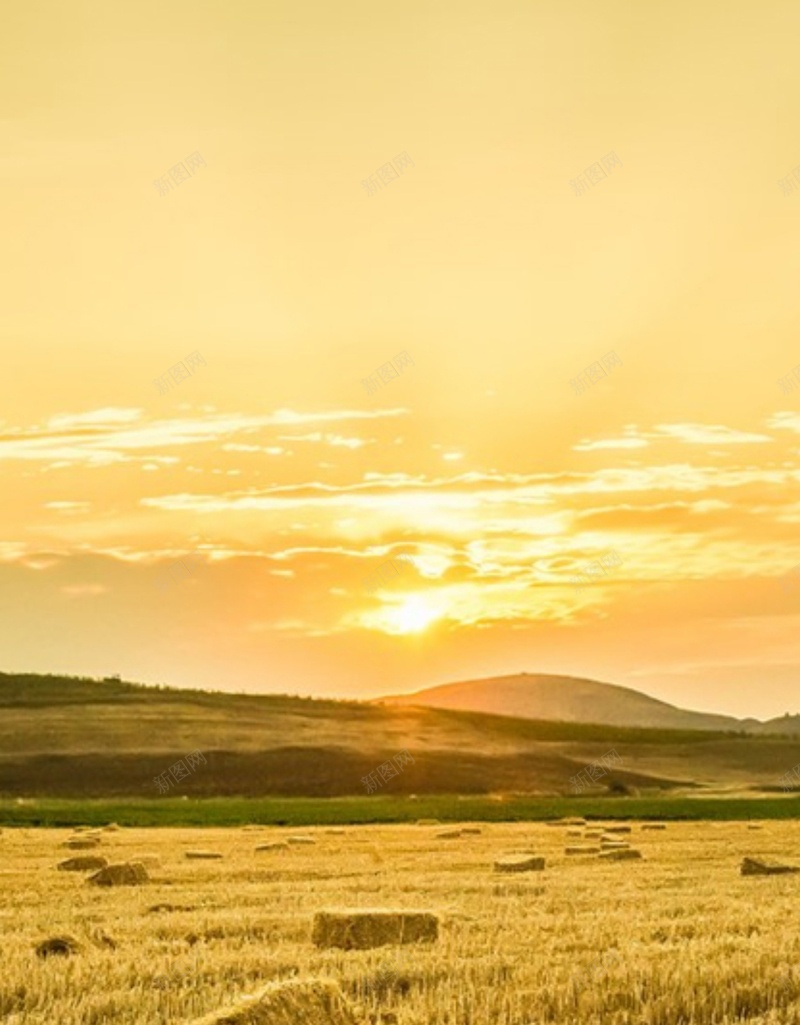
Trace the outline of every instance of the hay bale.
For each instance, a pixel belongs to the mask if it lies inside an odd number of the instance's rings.
[[[160,903],[155,905],[148,907],[145,913],[178,912],[188,912],[196,910],[196,905],[177,905],[169,903]]]
[[[608,834],[632,833],[631,825],[612,825],[610,826],[605,826],[604,832]]]
[[[271,983],[253,995],[244,998],[236,1003],[195,1020],[191,1025],[300,1025],[360,1025],[351,1005],[345,998],[337,983],[327,980],[293,980]]]
[[[545,866],[545,861],[544,857],[527,854],[517,854],[501,857],[494,862],[494,872],[510,872],[542,871]]]
[[[569,828],[566,833],[567,837],[576,838],[580,838],[583,834],[581,828]]]
[[[451,839],[460,838],[462,835],[462,829],[450,829],[437,833],[436,836],[437,839]]]
[[[461,828],[461,833],[464,835],[482,835],[482,828],[475,826],[467,826]]]
[[[600,846],[601,850],[620,850],[629,848],[630,844],[625,841],[601,841]]]
[[[289,845],[284,842],[270,842],[268,843],[260,844],[255,847],[255,852],[260,852],[284,850],[288,850]]]
[[[342,828],[330,828],[325,830],[326,834],[331,835],[345,835],[346,831]]]
[[[375,909],[341,909],[316,912],[314,919],[312,938],[317,947],[351,949],[368,949],[388,945],[397,945],[423,941],[430,942],[438,938],[439,918],[431,911],[407,911]]]
[[[626,846],[624,849],[616,849],[601,851],[599,858],[609,860],[627,860],[640,859],[642,856],[640,851]]]
[[[645,823],[641,826],[643,831],[660,831],[666,829],[666,823]]]
[[[133,862],[129,863],[117,863],[108,865],[86,879],[87,884],[106,886],[129,885],[139,885],[148,881],[149,877],[145,866],[140,862]]]
[[[317,842],[313,837],[306,835],[288,836],[288,845],[313,845]]]
[[[107,866],[108,862],[106,858],[98,856],[80,856],[68,859],[61,862],[56,866],[59,871],[96,871]]]
[[[762,825],[757,823],[749,823],[748,825],[748,829],[751,830],[760,830],[762,829]]]
[[[79,943],[73,937],[64,935],[49,938],[38,943],[35,947],[37,956],[41,958],[46,958],[54,955],[61,956],[67,956],[75,954],[79,952],[81,948]]]
[[[184,852],[187,859],[200,860],[213,860],[220,859],[223,857],[222,853],[212,851],[198,850],[190,850]]]
[[[62,843],[60,846],[74,850],[93,849],[100,845],[100,841],[97,837],[80,836],[78,837],[72,837]]]
[[[600,847],[585,845],[573,845],[565,847],[565,855],[570,855],[599,854],[601,850]]]
[[[761,859],[756,859],[745,857],[742,862],[740,871],[742,876],[751,875],[768,875],[798,873],[799,868]]]
[[[428,826],[441,825],[441,821],[436,818],[431,818],[427,819],[418,819],[416,824],[422,826]]]

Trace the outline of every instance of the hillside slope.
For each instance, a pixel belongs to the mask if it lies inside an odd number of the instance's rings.
[[[685,710],[625,687],[581,678],[553,675],[523,674],[453,683],[427,689],[411,694],[380,699],[385,704],[455,709],[533,719],[604,724],[664,729],[747,730],[757,726],[766,733],[765,725],[753,720],[740,720],[733,717]]]
[[[414,758],[398,773],[380,781],[379,793],[528,794],[570,794],[570,777],[614,747],[621,760],[596,787],[601,794],[611,785],[654,791],[678,788],[776,786],[778,777],[800,761],[800,740],[772,737],[738,736],[699,730],[662,730],[532,720],[445,709],[315,700],[275,695],[258,696],[146,687],[122,682],[0,674],[0,796],[159,796],[154,780],[194,751],[204,755],[188,774],[170,785],[169,796],[261,795],[326,796],[366,794],[363,778],[405,750]]]

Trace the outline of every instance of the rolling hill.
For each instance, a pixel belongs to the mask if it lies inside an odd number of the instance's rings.
[[[574,677],[522,673],[517,675],[447,684],[410,694],[379,699],[385,704],[462,710],[540,720],[590,723],[665,729],[677,729],[739,731],[758,733],[800,733],[800,716],[789,716],[765,722],[683,709],[622,686]]]
[[[800,761],[800,738],[746,735],[699,729],[668,729],[536,720],[443,708],[308,699],[278,695],[249,695],[143,686],[114,679],[100,681],[67,677],[0,674],[0,797],[159,797],[155,780],[195,751],[204,758],[170,786],[168,796],[298,796],[323,797],[367,794],[363,779],[404,750],[414,759],[381,783],[378,794],[571,794],[570,778],[614,747],[621,760],[595,787],[598,794],[636,789],[642,793],[729,788],[778,788],[778,777]]]

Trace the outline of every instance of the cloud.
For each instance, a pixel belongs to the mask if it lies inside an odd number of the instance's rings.
[[[52,430],[59,431],[75,427],[90,426],[108,426],[133,423],[141,418],[142,410],[137,408],[125,408],[109,407],[78,414],[63,414],[52,417],[47,421],[47,427]]]
[[[197,494],[181,493],[141,499],[142,505],[169,510],[192,510],[200,513],[307,508],[352,509],[354,513],[384,510],[402,520],[422,514],[484,512],[500,514],[506,505],[512,514],[515,507],[552,506],[555,502],[601,495],[637,494],[663,491],[692,493],[770,484],[785,486],[800,480],[800,472],[790,468],[779,468],[694,466],[684,463],[659,466],[610,468],[588,473],[569,472],[531,475],[465,473],[450,478],[370,473],[364,481],[345,484],[306,482],[221,494]]]
[[[694,445],[709,445],[722,446],[726,445],[766,443],[775,440],[766,435],[751,433],[736,430],[723,425],[712,425],[692,423],[657,424],[651,431],[642,431],[635,425],[628,425],[624,430],[622,437],[602,439],[583,439],[572,447],[574,451],[585,451],[646,448],[653,442],[671,440]]]
[[[800,433],[800,414],[793,412],[783,411],[775,414],[768,422],[768,426],[777,429],[791,430],[796,433]]]
[[[716,445],[766,443],[774,440],[766,435],[743,432],[720,425],[708,425],[691,423],[655,425],[655,431],[660,432],[662,436],[671,437],[689,444],[711,444]]]
[[[238,414],[215,414],[140,422],[140,410],[110,408],[75,414],[63,414],[50,418],[44,427],[15,428],[0,434],[0,460],[35,460],[92,466],[105,466],[136,460],[131,452],[142,450],[156,452],[168,447],[184,447],[220,442],[240,434],[248,434],[292,423],[320,423],[370,419],[376,420],[400,417],[408,412],[402,409],[365,411],[361,410],[344,410],[300,414],[288,410],[257,416]],[[338,435],[326,435],[328,443],[352,446],[351,440]]]
[[[590,451],[608,449],[623,449],[644,448],[648,446],[649,442],[643,438],[617,438],[615,439],[604,439],[592,441],[585,439],[573,446],[573,451]]]
[[[66,585],[60,588],[61,592],[70,597],[78,597],[95,596],[107,593],[108,588],[99,584],[85,584],[81,585]]]
[[[352,449],[357,449],[365,446],[369,444],[375,444],[374,439],[364,439],[356,437],[346,437],[336,434],[316,432],[303,435],[279,435],[279,440],[320,443],[336,447],[344,447]]]
[[[91,507],[91,503],[83,501],[52,501],[44,504],[44,508],[55,510],[59,512],[70,513],[87,512]]]

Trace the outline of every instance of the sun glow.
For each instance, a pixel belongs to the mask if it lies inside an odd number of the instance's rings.
[[[406,598],[399,604],[384,608],[381,612],[381,619],[385,629],[392,633],[405,634],[421,633],[432,623],[442,617],[442,612],[423,597],[418,595],[414,595]]]

